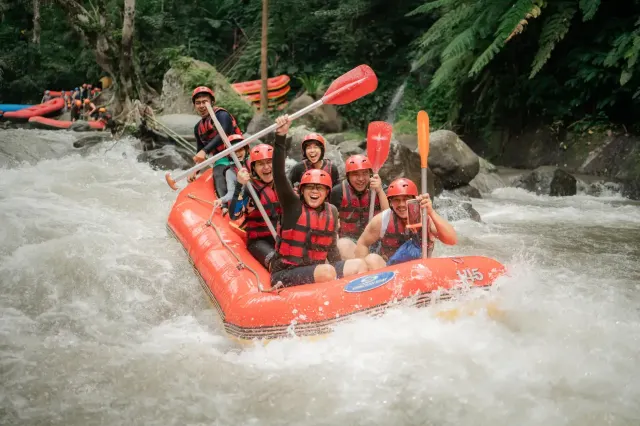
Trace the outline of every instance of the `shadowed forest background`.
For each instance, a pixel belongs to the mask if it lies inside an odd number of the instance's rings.
[[[585,132],[594,129],[622,129],[626,133],[640,134],[640,68],[640,0],[434,0],[273,0],[269,2],[268,69],[270,77],[285,73],[292,77],[292,95],[299,90],[322,92],[334,78],[361,63],[369,64],[380,78],[377,92],[339,110],[351,127],[363,129],[370,120],[384,119],[394,93],[406,82],[404,95],[393,118],[396,129],[415,126],[415,115],[420,108],[429,112],[433,129],[448,128],[463,136],[474,149],[494,160],[508,137],[542,125],[556,132]],[[69,89],[111,73],[120,87],[120,94],[134,99],[160,91],[164,73],[183,55],[211,63],[232,82],[260,79],[261,0],[95,0],[0,0],[0,102],[38,102],[44,89]],[[129,61],[122,43],[128,7],[136,8]]]

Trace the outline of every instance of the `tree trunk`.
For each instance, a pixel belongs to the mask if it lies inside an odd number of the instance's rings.
[[[132,96],[134,96],[134,86],[133,79],[134,75],[133,58],[133,40],[135,12],[135,0],[124,0],[124,6],[121,47],[120,52],[119,76],[120,84],[119,88],[120,92],[119,98],[123,103],[123,108],[128,111],[131,108]]]
[[[267,46],[268,24],[268,0],[263,0],[262,5],[262,29],[261,52],[261,85],[260,108],[262,113],[266,113],[268,110],[268,92],[267,81],[268,77],[267,58]]]
[[[33,0],[33,37],[32,42],[37,45],[41,44],[40,43],[40,35],[41,31],[40,18],[40,0]]]

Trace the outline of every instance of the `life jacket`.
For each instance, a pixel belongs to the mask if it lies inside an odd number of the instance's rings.
[[[347,237],[357,239],[366,226],[369,222],[370,196],[369,188],[359,197],[353,187],[345,179],[342,183],[342,199],[339,211],[340,225],[339,233],[341,237]],[[373,213],[376,214],[380,212],[380,202],[377,196]]]
[[[320,264],[326,261],[329,251],[336,243],[336,228],[337,216],[329,203],[325,202],[323,211],[317,211],[302,203],[302,211],[293,229],[279,230],[279,236],[276,246],[279,261],[285,265],[298,266]]]
[[[321,170],[325,171],[327,173],[331,176],[331,171],[332,165],[331,161],[327,159],[323,159],[323,164],[321,168]],[[305,167],[305,171],[310,169],[314,167],[313,166],[312,164],[307,158],[303,159],[303,163]]]
[[[249,182],[253,186],[267,215],[274,226],[277,226],[280,217],[282,213],[282,209],[279,202],[277,194],[272,187],[256,180]],[[248,204],[254,207],[245,217],[245,221],[243,224],[248,240],[252,240],[273,237],[265,221],[260,212],[255,206],[252,198]]]
[[[390,208],[389,211],[391,216],[383,236],[381,237],[380,254],[385,260],[390,258],[404,243],[413,238],[416,242],[416,244],[421,245],[422,237],[420,230],[417,232],[412,232],[406,228],[404,221]],[[433,237],[430,234],[429,239],[429,248],[433,247],[434,243]],[[429,226],[429,219],[427,219],[427,226]]]
[[[214,125],[211,117],[207,116],[206,118],[201,119],[197,126],[197,133],[200,140],[204,143],[208,142],[215,138],[218,134],[218,132]],[[233,133],[241,135],[243,134],[242,131],[237,124],[235,117],[229,113],[232,119]],[[215,150],[212,154],[223,151],[226,147],[223,142],[215,146]],[[213,107],[214,113],[216,113],[219,111],[224,111],[228,113],[228,111],[223,108],[217,107]]]

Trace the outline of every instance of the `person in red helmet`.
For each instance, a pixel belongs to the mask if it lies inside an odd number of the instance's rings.
[[[239,170],[234,163],[232,163],[225,167],[224,174],[226,183],[227,191],[225,195],[215,200],[214,205],[221,207],[226,211],[228,204],[232,199],[236,188],[237,176]],[[246,166],[246,160],[248,156],[248,147],[242,147],[235,151],[235,153],[242,166]],[[228,136],[229,142],[234,145],[244,140],[243,135],[233,134]]]
[[[301,178],[305,171],[312,169],[321,169],[328,173],[334,183],[339,181],[339,172],[336,166],[328,159],[324,159],[326,147],[326,142],[323,136],[317,133],[310,133],[304,137],[301,145],[303,157],[303,160],[295,165],[291,170],[289,175],[289,179],[294,187],[300,183]]]
[[[250,149],[248,171],[245,167],[238,172],[238,182],[230,204],[231,220],[236,220],[243,217],[244,221],[243,225],[247,238],[247,249],[254,257],[268,269],[272,258],[275,253],[275,241],[265,221],[246,188],[246,185],[252,185],[273,226],[277,228],[282,211],[277,194],[274,187],[274,182],[272,162],[274,148],[266,144],[260,144]],[[245,208],[238,208],[244,199],[248,200]]]
[[[383,189],[379,174],[373,174],[373,166],[366,155],[352,155],[345,162],[346,179],[332,188],[330,202],[338,208],[340,221],[338,246],[342,259],[350,259],[355,257],[356,241],[369,222],[370,200],[370,190],[376,191],[376,197],[374,215],[389,208],[387,198]]]
[[[207,104],[211,105],[218,120],[227,135],[235,134],[242,135],[243,133],[239,127],[235,119],[229,112],[222,108],[214,106],[215,100],[215,94],[211,89],[205,86],[199,86],[194,89],[192,93],[192,102],[196,111],[202,118],[196,125],[194,129],[194,133],[197,145],[197,153],[193,158],[195,163],[203,162],[209,154],[215,155],[217,153],[223,151],[226,147],[213,122],[210,116],[207,108]],[[213,169],[213,181],[218,197],[224,196],[227,192],[227,186],[224,174],[225,170],[232,162],[227,156],[215,162]],[[197,176],[196,172],[189,177],[189,181],[193,181]]]
[[[273,165],[276,192],[283,209],[278,231],[278,240],[276,246],[276,253],[271,263],[271,285],[279,287],[324,282],[368,271],[367,264],[363,259],[341,260],[337,245],[337,232],[339,221],[337,208],[327,201],[333,182],[330,174],[324,170],[313,168],[304,172],[300,180],[300,195],[296,194],[285,173],[286,137],[291,121],[287,114],[276,119],[277,125]]]
[[[428,194],[418,195],[418,190],[415,184],[410,180],[403,177],[392,182],[387,189],[387,197],[391,207],[376,215],[368,225],[358,240],[356,250],[356,256],[363,258],[367,257],[367,262],[371,270],[386,266],[387,262],[392,263],[401,263],[392,259],[405,243],[412,241],[414,246],[421,247],[421,229],[411,229],[407,228],[408,211],[406,202],[412,199],[419,200],[420,206],[427,209],[429,232],[429,258],[436,238],[447,245],[456,245],[458,236],[452,226],[435,212]],[[380,242],[379,255],[369,255],[369,247],[377,243]],[[413,255],[413,259],[420,257],[420,252],[417,257]],[[413,260],[408,258],[401,261]]]

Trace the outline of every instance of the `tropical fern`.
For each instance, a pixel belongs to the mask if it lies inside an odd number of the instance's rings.
[[[476,35],[473,27],[469,27],[457,35],[446,47],[442,52],[442,59],[446,61],[472,51],[476,43]]]
[[[405,16],[413,16],[421,14],[425,14],[437,9],[446,7],[451,5],[452,0],[436,0],[425,3],[412,11],[406,14]]]
[[[580,10],[582,11],[583,17],[583,21],[588,21],[594,17],[600,5],[601,0],[580,0],[579,3]]]
[[[534,58],[532,65],[532,69],[529,78],[533,78],[542,68],[549,58],[554,48],[565,36],[569,30],[571,23],[573,17],[577,11],[575,1],[566,1],[558,3],[555,7],[555,11],[548,17],[544,23],[541,34],[539,43],[540,47]]]
[[[471,68],[469,75],[476,76],[500,51],[509,38],[511,34],[523,18],[530,14],[534,7],[540,7],[542,1],[538,0],[518,0],[501,16],[499,26],[494,35],[494,39],[476,60]]]

